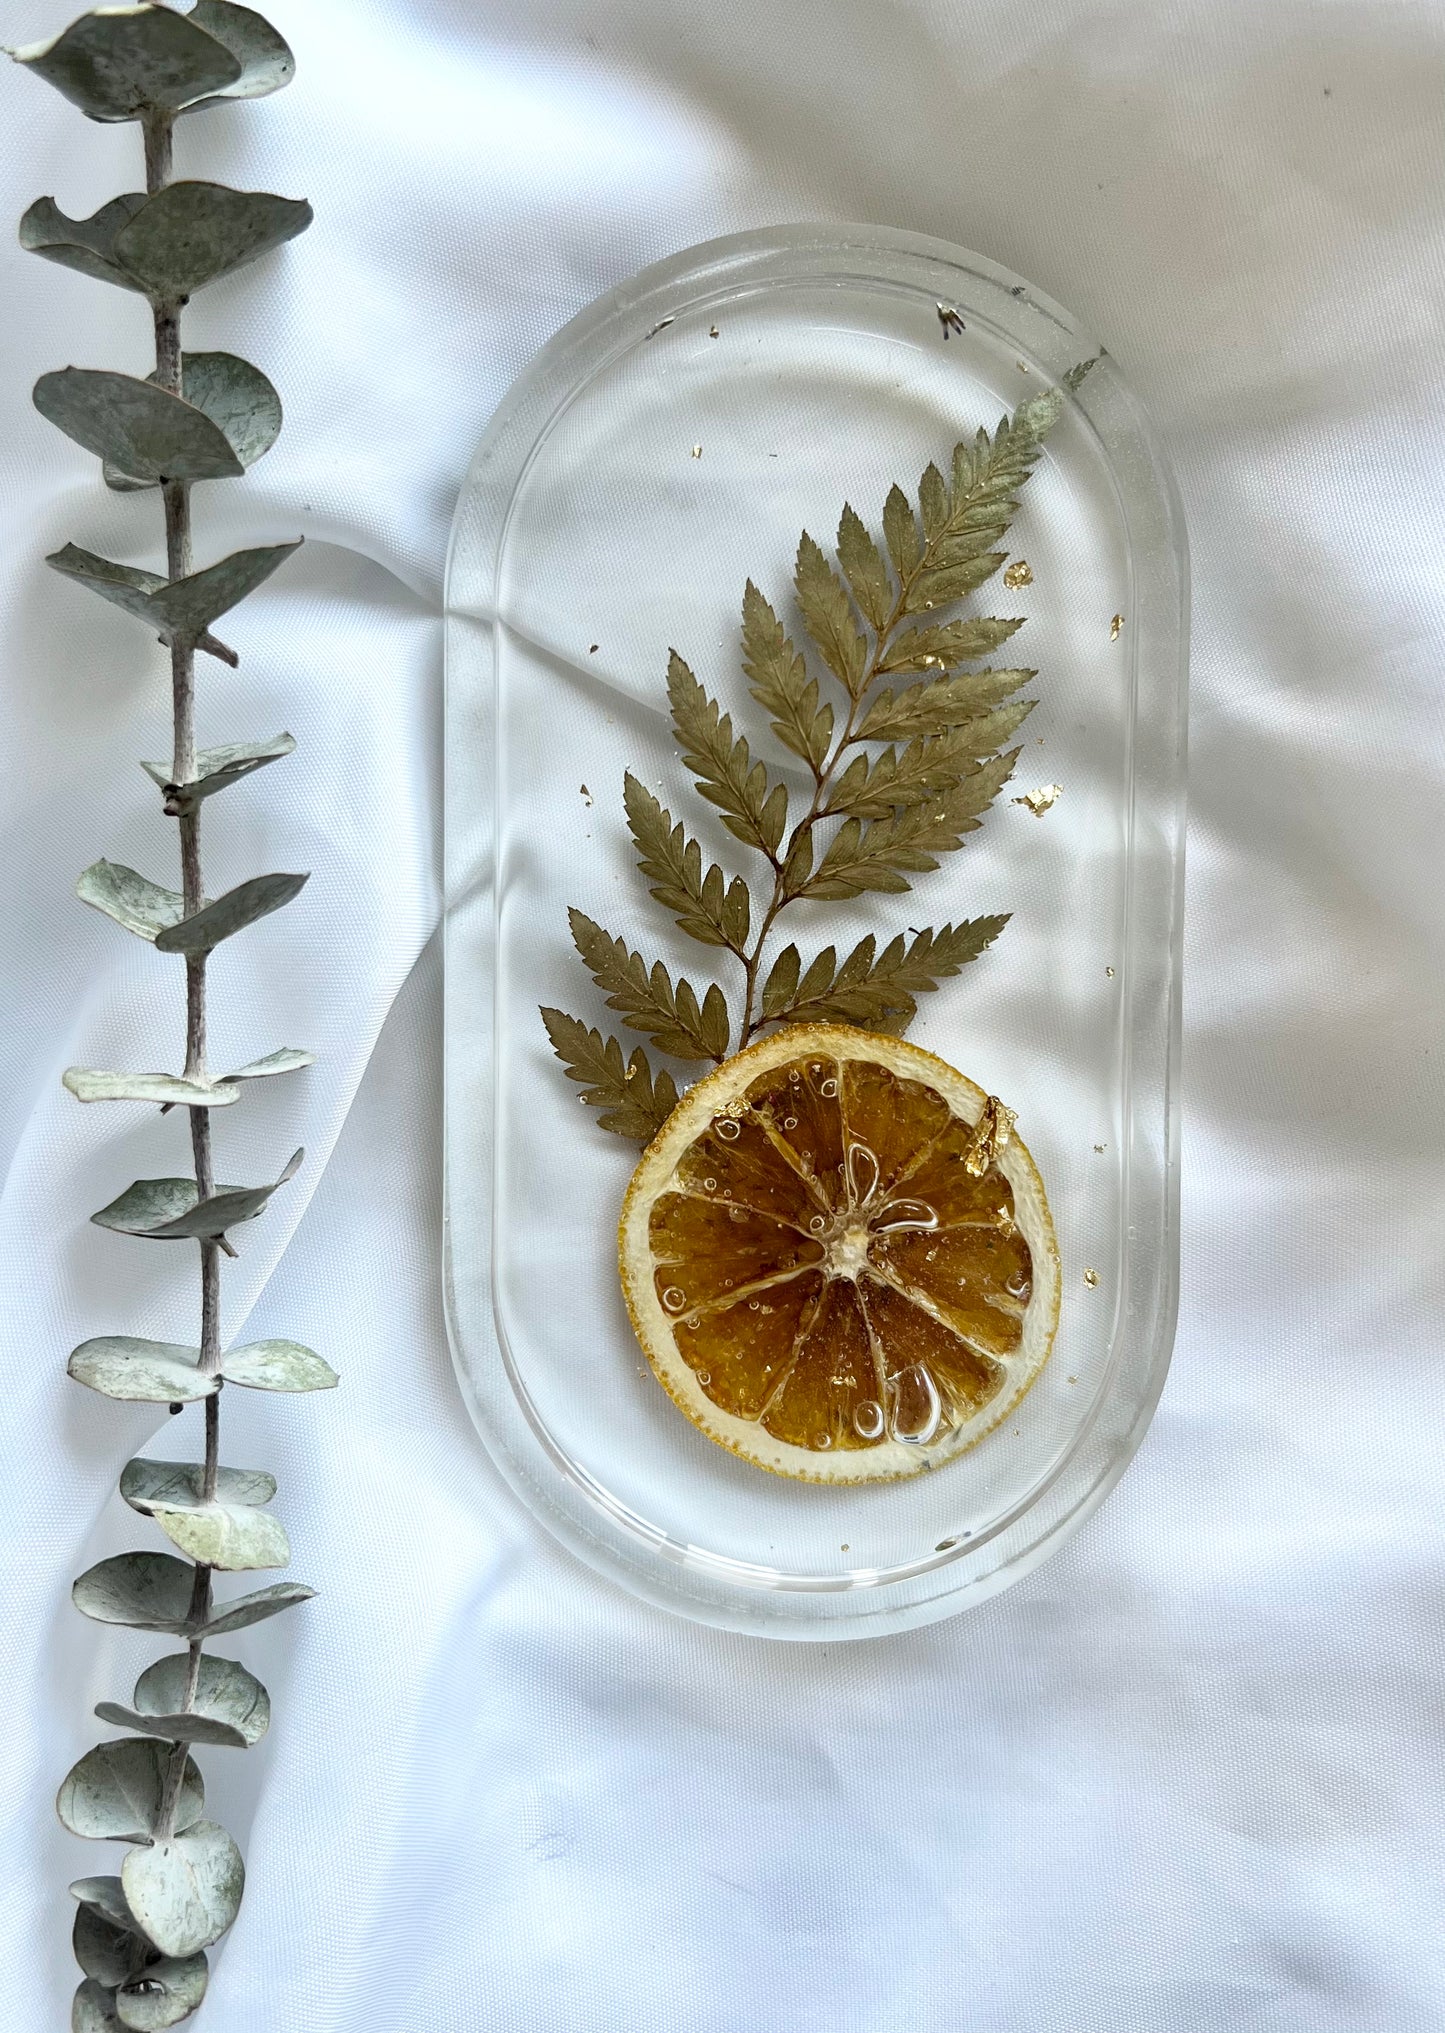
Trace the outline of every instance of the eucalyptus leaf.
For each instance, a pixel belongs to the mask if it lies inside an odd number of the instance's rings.
[[[135,120],[148,111],[176,111],[211,94],[223,93],[242,79],[244,63],[231,49],[188,17],[161,5],[106,5],[81,16],[54,39],[14,51],[16,60],[35,71],[90,118],[104,123]]]
[[[317,1054],[301,1048],[281,1048],[276,1051],[221,1077],[225,1082],[242,1081],[271,1076],[305,1068],[315,1063]]]
[[[148,200],[145,193],[127,193],[110,201],[88,219],[75,221],[62,212],[52,197],[41,197],[28,208],[19,223],[20,246],[95,279],[134,291],[141,287],[114,258],[114,236]]]
[[[189,809],[270,763],[294,753],[296,742],[289,733],[282,733],[265,741],[228,744],[196,752],[196,777],[184,785],[174,784],[170,763],[143,761],[141,766],[166,795],[168,806]]]
[[[73,1834],[92,1839],[144,1842],[151,1839],[159,1813],[170,1756],[168,1746],[147,1738],[122,1738],[98,1746],[77,1762],[61,1785],[56,1804],[60,1820]],[[199,1819],[205,1801],[200,1770],[187,1758],[176,1813],[176,1827],[183,1830]],[[155,1939],[125,1885],[125,1895],[145,1934]]]
[[[240,78],[202,105],[265,96],[285,87],[295,74],[295,60],[283,37],[259,14],[230,0],[197,0],[188,19],[224,45],[242,65]],[[197,105],[185,110],[200,110]]]
[[[157,1507],[203,1509],[209,1501],[202,1494],[204,1471],[201,1464],[138,1458],[129,1461],[122,1472],[119,1487],[122,1498],[136,1511],[150,1515]],[[267,1504],[276,1496],[276,1479],[266,1471],[221,1467],[217,1468],[216,1501],[245,1505]]]
[[[239,1662],[206,1654],[202,1659],[192,1710],[198,1715],[233,1729],[248,1746],[259,1741],[270,1725],[270,1700],[264,1685]],[[136,1712],[150,1718],[173,1716],[180,1711],[184,1698],[189,1668],[188,1654],[179,1652],[156,1661],[141,1674],[133,1691]]]
[[[279,873],[252,878],[190,916],[181,919],[157,932],[155,943],[158,951],[191,955],[208,953],[223,941],[291,902],[308,880],[307,874]]]
[[[125,1983],[154,1958],[154,1949],[137,1931],[133,1922],[117,1924],[91,1906],[82,1904],[76,1912],[72,1933],[74,1957],[85,1975],[111,1991]]]
[[[283,413],[279,396],[268,378],[248,361],[227,352],[186,353],[182,367],[182,393],[185,400],[205,413],[225,434],[242,466],[249,467],[274,445],[282,427]],[[105,462],[104,477],[107,485],[118,491],[135,491],[151,487],[157,482],[122,472],[113,462]]]
[[[272,1194],[293,1177],[305,1153],[299,1149],[274,1184],[258,1187],[220,1186],[213,1195],[201,1201],[193,1178],[168,1178],[137,1181],[111,1204],[91,1216],[92,1223],[119,1232],[149,1239],[217,1238],[224,1235],[230,1227],[259,1216]]]
[[[114,257],[155,301],[174,304],[185,300],[206,284],[262,256],[305,230],[314,217],[308,202],[196,180],[170,183],[155,196],[115,235]]]
[[[182,1404],[210,1397],[219,1387],[219,1378],[198,1371],[199,1350],[195,1347],[127,1337],[98,1337],[81,1344],[72,1352],[67,1366],[70,1377],[96,1392],[120,1401]]]
[[[208,1966],[205,1956],[199,1953],[182,1958],[164,1958],[154,1961],[118,1991],[114,2007],[121,2024],[135,2033],[156,2033],[176,2025],[193,2014],[204,2000],[208,1979]]]
[[[275,1479],[263,1471],[219,1469],[214,1499],[206,1499],[202,1492],[203,1471],[200,1465],[137,1459],[127,1464],[120,1480],[120,1494],[131,1507],[150,1516],[180,1550],[195,1561],[228,1572],[281,1567],[289,1563],[290,1551],[285,1529],[276,1518],[260,1508],[275,1495]]]
[[[178,1635],[190,1634],[195,1575],[191,1565],[161,1553],[137,1552],[112,1557],[88,1569],[72,1584],[72,1600],[81,1613],[98,1622]]]
[[[143,569],[119,564],[72,544],[68,544],[59,551],[46,557],[46,562],[52,569],[85,585],[102,597],[148,625],[156,625],[150,603],[152,595],[167,582],[162,576]]]
[[[244,1864],[233,1839],[216,1823],[200,1821],[175,1837],[129,1853],[121,1870],[125,1894],[145,1933],[168,1957],[187,1957],[210,1945],[228,1929],[238,1913],[244,1886]]]
[[[69,1888],[70,1894],[82,1905],[90,1908],[119,1928],[129,1928],[131,1932],[139,1934],[140,1930],[125,1900],[120,1878],[116,1876],[100,1876],[73,1881]]]
[[[299,544],[300,540],[238,552],[187,578],[171,582],[140,568],[124,566],[70,544],[45,560],[55,570],[81,583],[171,640],[199,643],[213,621],[256,589]]]
[[[235,1088],[216,1084],[199,1082],[163,1073],[128,1073],[73,1067],[63,1074],[63,1084],[80,1102],[117,1101],[136,1101],[171,1106],[219,1107],[229,1105],[238,1098]]]
[[[161,932],[179,922],[185,909],[182,895],[164,888],[123,865],[102,860],[83,871],[76,884],[76,893],[82,902],[98,910],[137,936],[153,943]]]
[[[226,1382],[248,1388],[295,1393],[334,1388],[340,1382],[337,1374],[318,1354],[300,1344],[285,1340],[267,1340],[232,1349],[223,1359],[220,1373]]]
[[[189,481],[238,476],[244,469],[224,432],[196,406],[146,380],[110,371],[67,368],[41,376],[32,395],[38,411],[76,442],[135,479]]]
[[[98,1719],[111,1725],[173,1742],[197,1743],[214,1747],[247,1748],[247,1739],[231,1725],[193,1712],[154,1716],[147,1716],[116,1702],[104,1701],[96,1705],[94,1712]]]
[[[73,2000],[71,2018],[71,2033],[123,2033],[120,2020],[115,2015],[113,1994],[93,1979],[87,1979],[78,1989]]]
[[[313,1597],[317,1591],[298,1583],[284,1581],[217,1606],[199,1634],[209,1639],[236,1631],[267,1619]]]

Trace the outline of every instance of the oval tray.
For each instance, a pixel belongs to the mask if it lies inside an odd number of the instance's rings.
[[[546,346],[494,415],[462,490],[449,557],[446,738],[446,1259],[449,1329],[462,1388],[494,1461],[533,1513],[593,1567],[653,1602],[714,1625],[791,1638],[872,1637],[978,1604],[1036,1564],[1102,1500],[1142,1438],[1167,1370],[1176,1307],[1179,1032],[1187,591],[1183,525],[1170,475],[1136,401],[1106,354],[1067,400],[1006,541],[1032,565],[1032,583],[1006,592],[995,579],[970,608],[1026,615],[1025,661],[1039,671],[1015,780],[976,835],[909,893],[819,915],[813,944],[1009,909],[1013,918],[990,952],[927,998],[909,1034],[1013,1106],[1048,1185],[1063,1253],[1064,1303],[1054,1357],[1016,1414],[953,1464],[900,1483],[841,1492],[771,1477],[711,1445],[680,1416],[642,1362],[617,1287],[615,1224],[636,1148],[601,1132],[552,1055],[537,1006],[553,1002],[625,1038],[570,949],[567,906],[705,981],[712,955],[675,933],[636,875],[622,812],[622,773],[630,766],[727,862],[727,838],[701,817],[667,723],[664,677],[671,645],[751,734],[760,722],[738,668],[739,605],[748,575],[784,610],[799,530],[829,541],[846,498],[876,530],[890,482],[912,490],[924,465],[1100,350],[1064,309],[997,265],[938,242],[872,227],[779,228],[712,242],[654,266],[595,303]],[[1050,782],[1063,790],[1041,818],[1012,797]]]

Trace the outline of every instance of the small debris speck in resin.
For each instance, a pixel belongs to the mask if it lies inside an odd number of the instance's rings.
[[[1099,1281],[1099,1277],[1096,1270],[1091,1267],[1085,1269],[1083,1273],[1084,1283],[1091,1289],[1097,1288]]]
[[[1063,787],[1059,784],[1055,783],[1039,787],[1014,799],[1014,804],[1026,807],[1036,818],[1041,818],[1055,803],[1062,792]]]
[[[586,804],[590,807],[593,803],[593,798],[587,786],[584,782],[580,787],[580,793]]]
[[[589,646],[588,655],[597,653],[600,646],[598,643],[594,643]]]
[[[1102,1154],[1106,1149],[1106,1145],[1102,1143],[1095,1143],[1092,1148],[1096,1154]]]
[[[714,324],[709,329],[708,337],[715,339],[720,336],[719,327]]]
[[[956,307],[938,301],[936,307],[945,342],[953,331],[962,334],[965,329],[965,325]]]
[[[1004,584],[1012,590],[1032,584],[1034,577],[1031,567],[1026,559],[1017,559],[1005,569],[1003,576]]]
[[[1117,641],[1124,627],[1124,615],[1116,613],[1112,618],[1109,632],[1111,641]]]
[[[692,459],[700,459],[702,455],[702,447],[700,443],[692,447],[691,453]]]
[[[675,320],[673,316],[668,316],[658,322],[645,336],[650,340],[672,324]]]
[[[1106,967],[1106,977],[1110,979],[1115,978],[1116,971],[1112,964]]]

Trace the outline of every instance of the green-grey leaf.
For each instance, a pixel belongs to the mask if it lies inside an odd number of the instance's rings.
[[[30,206],[20,221],[19,238],[23,248],[93,278],[135,291],[139,286],[114,258],[114,236],[148,200],[145,193],[127,193],[108,202],[87,220],[72,220],[48,197],[39,198]]]
[[[270,1700],[264,1685],[240,1663],[208,1654],[201,1659],[193,1712],[235,1730],[249,1746],[265,1735],[270,1719]],[[180,1653],[157,1660],[141,1674],[134,1691],[135,1709],[147,1718],[177,1714],[184,1699],[189,1663],[188,1654]]]
[[[72,1600],[81,1613],[98,1622],[179,1635],[189,1633],[195,1571],[189,1564],[164,1554],[139,1552],[111,1557],[88,1570],[72,1584]]]
[[[713,863],[704,871],[700,843],[687,837],[682,824],[673,825],[671,816],[630,771],[625,777],[624,802],[629,826],[639,854],[639,866],[655,899],[674,914],[681,930],[706,945],[727,947],[741,955],[749,934],[750,900],[746,885],[736,878],[729,884],[722,868]]]
[[[47,556],[45,562],[53,569],[75,580],[148,625],[156,625],[150,604],[152,594],[167,582],[163,577],[143,569],[119,564],[72,544],[67,544],[58,552]]]
[[[848,595],[814,539],[805,531],[800,539],[795,570],[795,592],[808,631],[828,666],[852,696],[857,696],[865,680],[868,658],[868,643],[856,624]]]
[[[153,943],[161,932],[179,922],[184,909],[184,897],[157,885],[128,867],[102,860],[83,871],[76,884],[76,892],[81,901],[105,914],[122,927]]]
[[[236,552],[210,567],[181,580],[163,583],[152,595],[148,606],[162,630],[172,638],[193,641],[208,629],[210,623],[236,605],[264,582],[303,539]]]
[[[1090,372],[1102,357],[1102,352],[1079,362],[1078,362],[1065,373],[1063,380],[1065,386],[1076,392]]]
[[[184,399],[207,415],[225,434],[242,466],[249,467],[272,447],[282,427],[283,413],[279,395],[266,376],[246,360],[225,351],[185,354],[182,369],[182,392]],[[154,486],[157,482],[122,472],[108,461],[104,468],[105,484],[118,491],[134,491]]]
[[[882,630],[890,618],[894,603],[894,589],[883,557],[863,522],[849,504],[844,506],[838,534],[837,554],[859,609],[875,630]]]
[[[543,1007],[541,1013],[553,1046],[570,1079],[581,1084],[580,1100],[600,1110],[599,1127],[643,1143],[650,1142],[676,1107],[678,1095],[671,1075],[665,1071],[655,1073],[640,1046],[626,1062],[620,1043],[557,1009]]]
[[[85,1975],[112,1991],[127,1981],[154,1958],[154,1950],[138,1932],[132,1920],[119,1925],[87,1903],[77,1909],[73,1925],[72,1942],[75,1958]]]
[[[241,191],[207,181],[177,181],[166,186],[115,235],[114,256],[154,300],[169,303],[182,301],[212,281],[252,261],[298,235],[312,222],[312,209],[305,200],[290,200],[267,193]]]
[[[202,1374],[198,1369],[199,1351],[197,1347],[128,1337],[110,1336],[90,1339],[73,1350],[68,1362],[68,1375],[88,1388],[113,1399],[128,1402],[185,1404],[207,1398],[219,1387],[219,1378]]]
[[[136,479],[190,481],[239,475],[244,469],[224,432],[196,406],[148,381],[110,371],[67,368],[41,376],[32,397],[41,413],[77,443]]]
[[[137,1459],[128,1462],[120,1480],[120,1495],[135,1510],[151,1516],[177,1547],[193,1560],[228,1572],[285,1566],[291,1555],[285,1531],[277,1519],[261,1508],[275,1495],[275,1479],[263,1471],[219,1468],[215,1497],[208,1500],[202,1495],[202,1465]]]
[[[286,42],[270,23],[259,14],[230,0],[197,0],[188,19],[225,46],[242,66],[240,77],[204,104],[266,96],[286,86],[294,75],[295,60]],[[198,104],[185,110],[199,110]]]
[[[136,1101],[171,1106],[193,1106],[214,1107],[230,1105],[239,1097],[236,1089],[218,1084],[198,1082],[163,1073],[130,1073],[71,1067],[63,1074],[63,1085],[79,1100],[86,1103],[101,1101]]]
[[[143,761],[141,766],[167,797],[168,805],[192,807],[267,765],[294,752],[297,743],[289,733],[282,733],[265,741],[229,744],[198,751],[196,755],[196,776],[184,786],[173,783],[170,763]]]
[[[134,2033],[159,2033],[182,2022],[198,2009],[204,1998],[208,1981],[208,1966],[205,1956],[199,1953],[183,1958],[165,1958],[154,1961],[118,1991],[115,2008],[121,2024]]]
[[[834,724],[833,706],[819,701],[818,683],[809,677],[805,661],[787,637],[772,607],[750,579],[745,589],[743,608],[743,647],[744,671],[753,696],[771,716],[772,732],[786,748],[809,763],[816,776],[820,775],[828,756]]]
[[[90,118],[103,122],[130,121],[151,110],[173,111],[237,84],[244,72],[241,60],[190,18],[162,5],[106,5],[83,15],[52,40],[14,51],[16,59],[48,82]]]
[[[93,1979],[87,1979],[78,1989],[73,2000],[71,2018],[71,2033],[122,2033],[121,2023],[115,2014],[112,1994]]]
[[[150,1239],[218,1238],[232,1226],[259,1216],[272,1194],[295,1174],[305,1153],[299,1149],[274,1184],[253,1188],[222,1186],[208,1199],[199,1200],[193,1178],[148,1179],[135,1182],[117,1200],[90,1217],[95,1224],[118,1232]]]
[[[305,1068],[316,1062],[317,1054],[301,1048],[282,1048],[221,1077],[223,1082],[242,1081],[271,1076]]]
[[[141,1932],[125,1900],[121,1880],[116,1876],[100,1876],[73,1881],[69,1887],[70,1895],[82,1905],[90,1908],[118,1928],[127,1928],[134,1933]]]
[[[632,1027],[653,1038],[659,1048],[685,1061],[726,1055],[726,1010],[723,1004],[723,1043],[719,1047],[717,1007],[721,992],[711,988],[702,1007],[691,984],[684,979],[674,983],[661,961],[652,965],[575,908],[568,914],[575,945],[610,1007],[623,1013]]]
[[[152,1835],[160,1807],[169,1759],[168,1747],[146,1738],[123,1738],[97,1746],[76,1763],[62,1783],[56,1801],[60,1820],[72,1833],[86,1838],[144,1842]],[[184,1829],[199,1818],[205,1804],[200,1770],[187,1758],[177,1809],[177,1826]],[[126,1898],[146,1934],[150,1933],[126,1886]]]
[[[201,1464],[160,1460],[138,1457],[126,1463],[119,1485],[121,1497],[136,1510],[148,1515],[159,1507],[192,1509],[206,1505],[202,1492],[204,1470]],[[220,1467],[217,1471],[217,1501],[246,1505],[267,1504],[276,1496],[276,1478],[265,1471]]]
[[[781,785],[770,788],[764,766],[752,760],[747,740],[734,736],[731,720],[708,695],[681,657],[674,650],[669,655],[668,688],[672,716],[684,762],[697,779],[700,794],[724,813],[724,823],[732,834],[774,860],[787,823],[787,790]]]
[[[285,1581],[217,1606],[199,1634],[209,1639],[245,1628],[278,1614],[290,1607],[313,1598],[316,1591],[299,1583]]]
[[[148,1716],[116,1702],[103,1701],[96,1705],[94,1712],[98,1719],[109,1724],[172,1742],[198,1743],[212,1747],[247,1748],[246,1739],[230,1725],[194,1713]]]
[[[318,1354],[302,1345],[288,1340],[267,1340],[232,1349],[222,1360],[221,1374],[227,1382],[244,1387],[279,1392],[295,1393],[334,1388],[340,1382],[337,1374]]]
[[[308,880],[307,873],[276,873],[250,879],[201,910],[160,930],[154,939],[158,951],[191,955],[209,953],[220,943],[291,902]]]
[[[245,1880],[241,1854],[228,1834],[215,1823],[199,1821],[172,1839],[129,1852],[121,1868],[126,1898],[149,1939],[169,1957],[188,1957],[207,1947],[230,1927],[239,1909]]]

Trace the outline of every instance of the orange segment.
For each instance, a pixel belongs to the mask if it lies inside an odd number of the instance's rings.
[[[639,1340],[660,1380],[695,1424],[731,1451],[776,1472],[822,1482],[888,1480],[934,1466],[967,1448],[1015,1407],[1047,1358],[1058,1318],[1058,1258],[1042,1183],[1007,1114],[953,1068],[904,1042],[834,1025],[785,1029],[729,1060],[689,1091],[640,1162],[628,1193],[619,1238],[623,1288]]]

